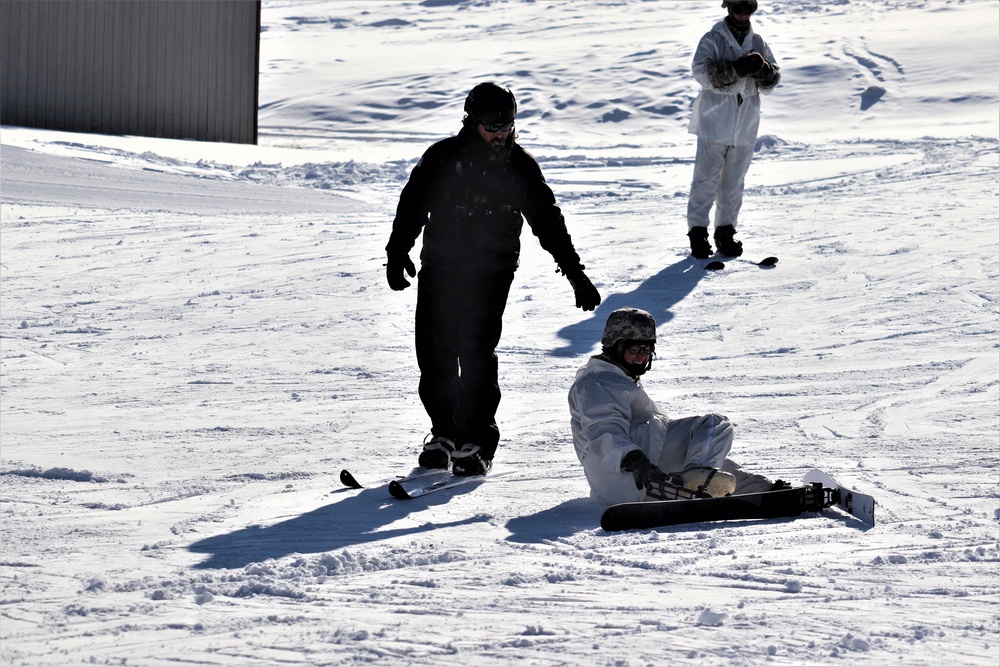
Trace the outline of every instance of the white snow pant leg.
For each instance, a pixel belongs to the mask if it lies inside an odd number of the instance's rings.
[[[694,172],[689,197],[687,212],[687,217],[689,229],[696,227],[709,227],[709,214],[718,194],[718,188],[725,157],[726,146],[698,138],[697,145]]]
[[[715,226],[729,224],[736,225],[742,204],[745,177],[753,155],[753,146],[728,146],[698,138],[694,170],[688,204],[687,215],[688,227],[709,227],[709,216],[712,206],[716,204]]]
[[[762,475],[747,472],[738,464],[727,458],[721,468],[724,471],[733,474],[736,478],[736,488],[733,494],[743,494],[764,492],[770,490],[773,484],[773,481]]]
[[[722,169],[716,202],[715,226],[732,225],[736,227],[743,200],[745,177],[753,156],[753,146],[735,146],[727,148],[726,156]]]
[[[724,416],[716,414],[707,415],[669,420],[663,449],[659,459],[653,461],[665,472],[678,472],[689,466],[707,466],[721,469],[732,447],[733,437],[732,423]]]

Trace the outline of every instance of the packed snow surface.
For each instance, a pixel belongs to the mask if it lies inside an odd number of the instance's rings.
[[[711,273],[687,253],[685,210],[695,144],[685,127],[697,88],[688,68],[696,42],[722,14],[718,1],[475,0],[263,0],[259,146],[238,146],[3,127],[0,325],[0,665],[262,666],[277,665],[992,665],[1000,662],[998,522],[1000,386],[997,60],[1000,19],[996,0],[763,0],[754,22],[782,65],[783,84],[764,100],[761,139],[749,174],[741,231],[747,256]],[[413,501],[393,501],[379,481],[410,471],[429,425],[417,398],[412,338],[415,289],[394,293],[384,284],[384,250],[398,193],[424,148],[458,130],[465,92],[482,80],[503,81],[519,97],[519,141],[539,159],[604,303],[594,314],[575,310],[570,286],[527,231],[500,347],[502,443],[491,479]],[[572,448],[565,395],[576,370],[594,352],[607,313],[625,304],[645,308],[658,319],[657,360],[643,384],[673,416],[722,412],[737,424],[734,458],[751,470],[794,482],[814,466],[878,500],[874,528],[833,509],[796,518],[606,533]],[[337,479],[345,467],[371,488],[346,491]],[[768,270],[751,263],[770,254],[781,260]]]

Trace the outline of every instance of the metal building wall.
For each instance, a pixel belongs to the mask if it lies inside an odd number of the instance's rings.
[[[257,130],[260,0],[1,0],[0,13],[0,123],[77,132],[179,138],[240,143],[257,143]]]

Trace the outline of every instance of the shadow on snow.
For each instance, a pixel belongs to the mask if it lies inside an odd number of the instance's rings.
[[[334,494],[357,493],[350,497],[268,526],[254,525],[197,541],[188,547],[191,552],[210,554],[197,568],[214,568],[233,569],[269,559],[276,559],[293,554],[323,553],[361,544],[383,541],[400,536],[412,536],[446,527],[465,525],[488,521],[490,516],[479,515],[448,523],[426,523],[383,530],[383,528],[405,518],[410,514],[447,501],[451,498],[475,489],[478,484],[471,483],[419,499],[398,501],[391,498],[384,487],[365,489],[359,492],[338,489]]]
[[[706,273],[702,265],[696,260],[688,256],[647,279],[631,292],[607,295],[591,317],[566,327],[558,332],[559,337],[566,340],[567,344],[551,352],[558,356],[576,356],[590,352],[600,341],[606,319],[611,312],[621,307],[634,307],[649,311],[659,327],[670,321],[673,316],[671,309],[692,291],[697,283]]]

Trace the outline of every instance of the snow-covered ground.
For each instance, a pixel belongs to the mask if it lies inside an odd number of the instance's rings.
[[[722,13],[717,2],[557,0],[264,0],[259,147],[3,128],[0,259],[0,664],[6,665],[829,665],[996,665],[1000,659],[998,522],[1000,479],[1000,223],[997,216],[1000,14],[996,0],[764,0],[754,22],[783,66],[783,83],[764,103],[761,148],[750,171],[742,234],[749,259],[779,255],[773,270],[736,260],[715,274],[687,255],[684,213],[694,150],[685,122],[697,88],[687,70],[695,43]],[[381,265],[397,195],[416,159],[429,144],[458,130],[464,93],[488,78],[508,83],[520,100],[520,141],[541,161],[604,303],[594,314],[575,310],[569,286],[527,231],[501,343],[502,443],[492,480],[410,502],[391,501],[384,488],[343,491],[336,476],[345,466],[365,481],[410,471],[428,425],[418,400],[411,338],[415,291],[390,292]],[[879,500],[874,529],[833,510],[801,518],[605,533],[572,449],[565,395],[575,371],[593,351],[607,313],[626,303],[652,311],[659,323],[658,359],[644,385],[674,416],[721,411],[738,425],[734,457],[748,468],[793,481],[815,466]]]

